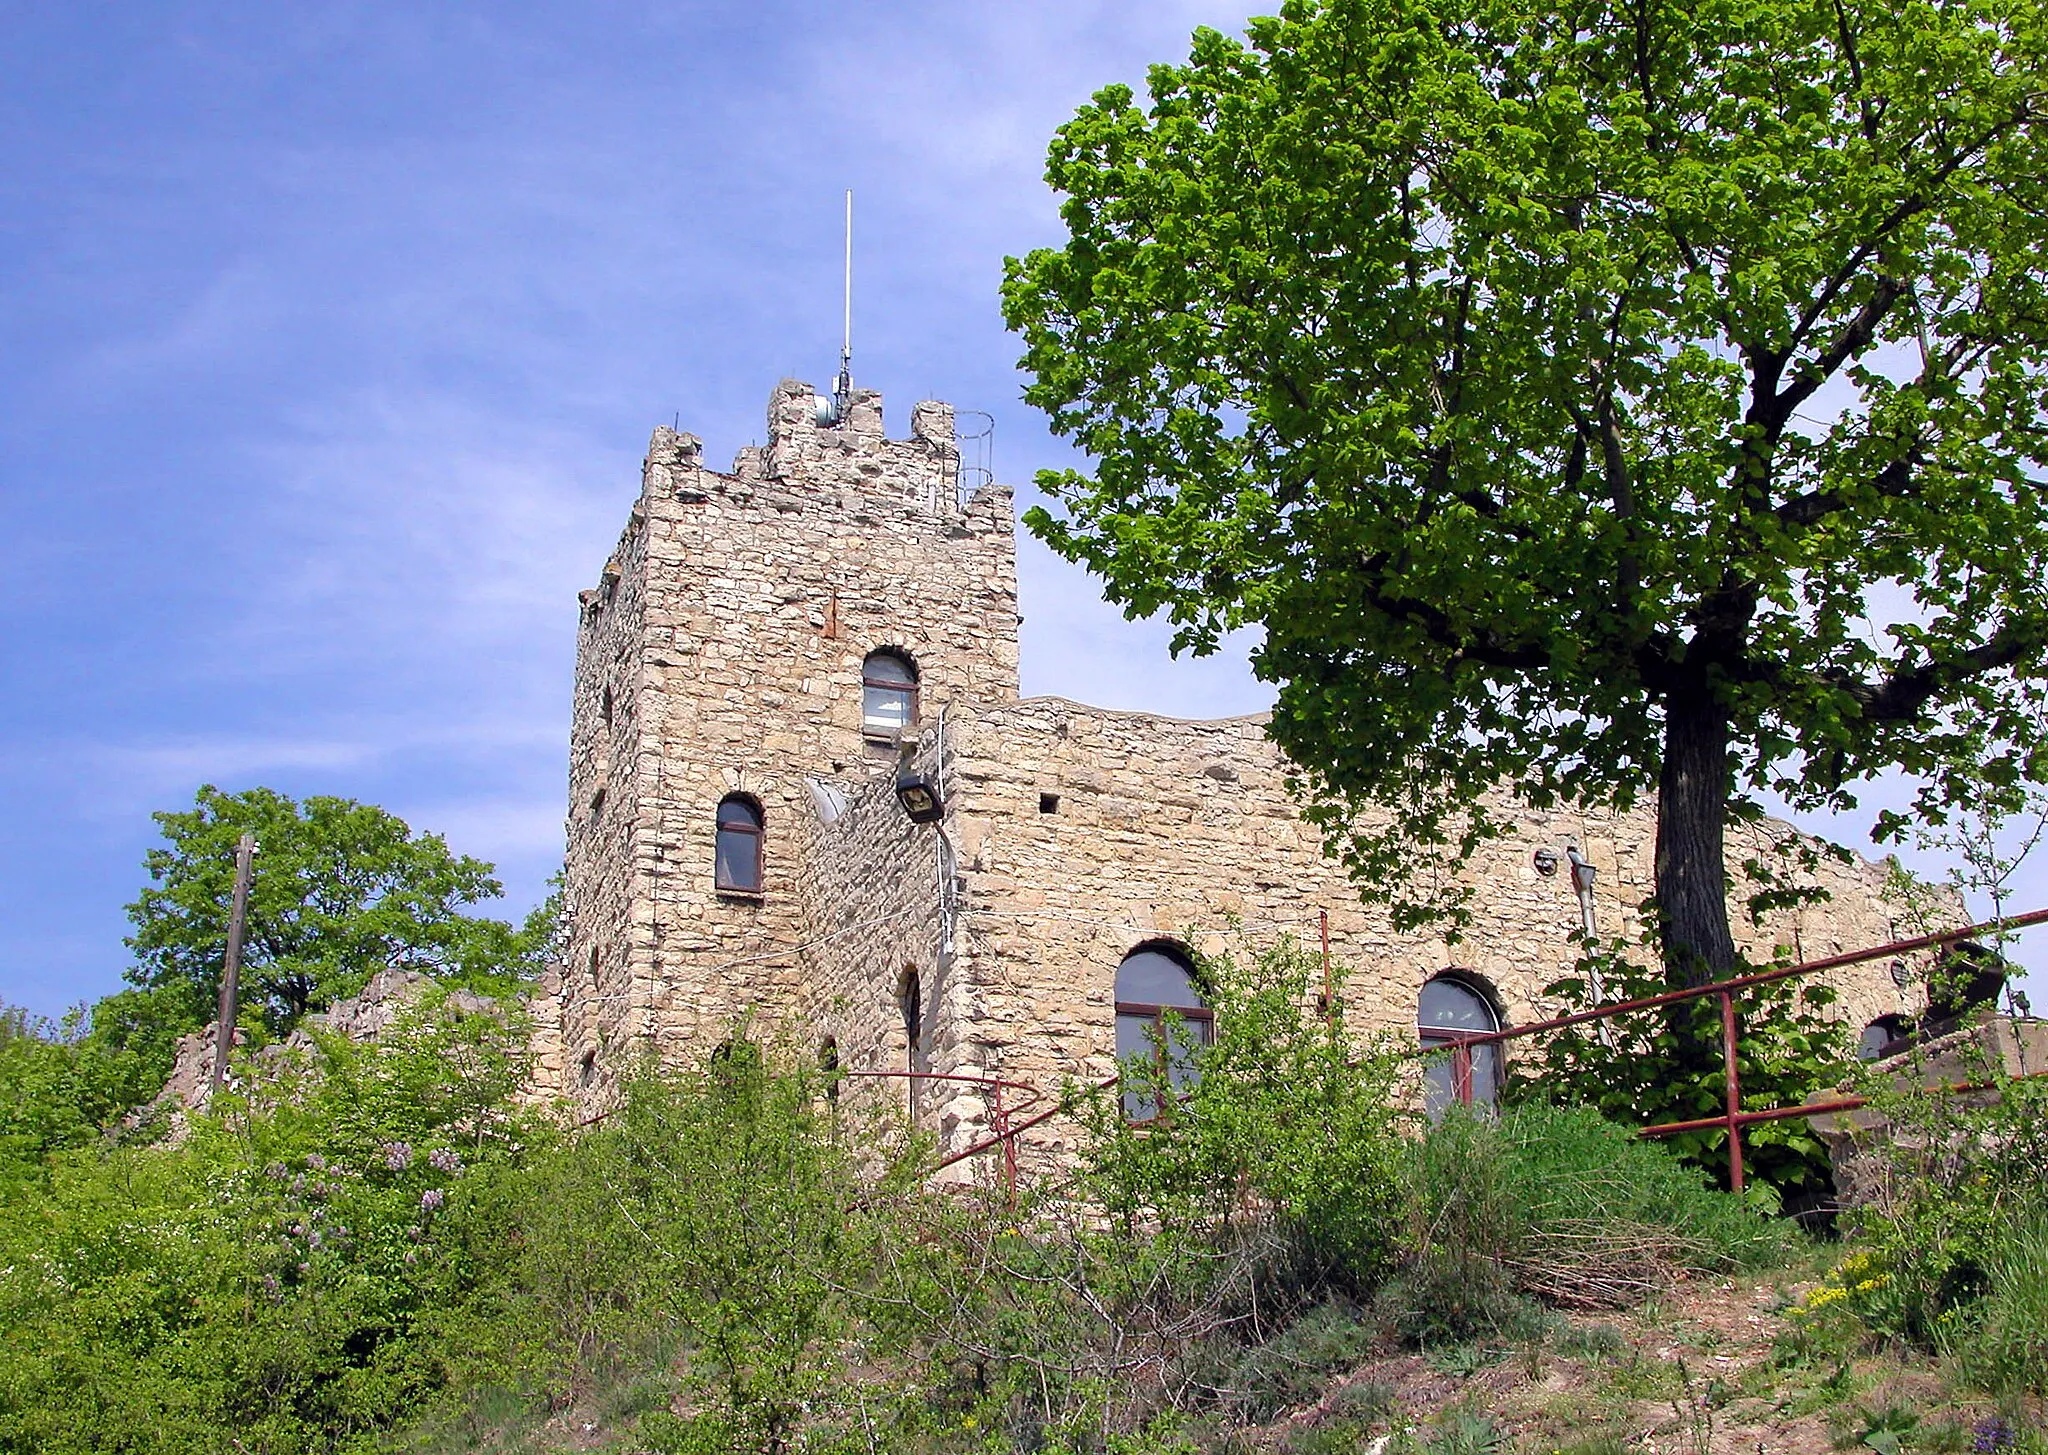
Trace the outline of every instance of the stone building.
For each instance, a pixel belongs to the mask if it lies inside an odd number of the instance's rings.
[[[1184,953],[1293,935],[1349,968],[1346,1017],[1367,1029],[1541,1019],[1540,988],[1572,964],[1580,912],[1570,873],[1539,874],[1534,852],[1578,845],[1596,869],[1602,933],[1631,936],[1652,880],[1652,815],[1521,811],[1521,834],[1493,844],[1461,870],[1478,889],[1475,918],[1459,942],[1394,931],[1385,910],[1362,898],[1298,814],[1260,717],[1188,721],[1019,695],[1014,527],[1010,492],[990,484],[963,498],[951,407],[915,404],[906,440],[886,437],[879,395],[855,390],[833,415],[804,383],[784,382],[770,399],[767,445],[743,450],[729,473],[706,468],[696,437],[657,428],[625,530],[596,587],[583,593],[572,741],[566,886],[573,929],[541,1042],[547,1089],[597,1111],[637,1056],[703,1054],[742,1023],[801,1039],[842,1069],[1001,1078],[1050,1090],[1113,1075],[1119,1042],[1142,1045],[1149,1007],[1181,1001],[1199,1022],[1199,991],[1182,971]],[[1830,902],[1770,919],[1743,947],[1815,956],[1894,938],[1881,870],[1859,859],[1820,868]],[[986,1086],[936,1079],[878,1083],[947,1147],[984,1135],[991,1119]],[[1858,1023],[1908,1008],[1881,964],[1842,975],[1840,1012]],[[914,822],[898,789],[899,763],[938,794],[938,821]],[[1791,830],[1771,824],[1736,833],[1731,860],[1767,852]],[[1032,1133],[1031,1156],[1052,1154],[1069,1130],[1054,1119]]]

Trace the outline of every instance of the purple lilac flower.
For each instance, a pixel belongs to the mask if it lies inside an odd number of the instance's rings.
[[[439,1189],[428,1189],[421,1197],[420,1206],[423,1212],[433,1212],[438,1210],[445,1204],[445,1193]]]
[[[2017,1432],[2001,1416],[1993,1415],[1978,1422],[1974,1428],[1972,1447],[1973,1455],[1999,1455],[2014,1448],[2017,1443]]]
[[[328,1165],[324,1157],[317,1153],[307,1153],[305,1161],[306,1166],[310,1169],[316,1171],[324,1170]]]
[[[409,1143],[401,1140],[387,1143],[382,1146],[381,1150],[387,1169],[394,1172],[404,1171],[411,1165],[413,1158],[413,1149]]]
[[[452,1149],[440,1148],[429,1153],[427,1160],[430,1166],[437,1171],[452,1174],[460,1171],[462,1165],[460,1155]]]

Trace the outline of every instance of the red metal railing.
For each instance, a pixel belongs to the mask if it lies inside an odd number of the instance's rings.
[[[828,1080],[835,1078],[897,1079],[907,1081],[914,1087],[918,1081],[952,1082],[990,1089],[990,1115],[993,1135],[939,1161],[931,1170],[936,1173],[1000,1144],[1004,1152],[1002,1184],[1006,1197],[1014,1201],[1017,1175],[1016,1135],[1043,1122],[1062,1109],[1057,1105],[1012,1127],[1008,1122],[1011,1111],[1026,1109],[1045,1098],[1046,1092],[1026,1082],[967,1074],[877,1070],[841,1070],[824,1073]],[[1031,1098],[1021,1109],[1006,1106],[1004,1091],[1022,1091]]]
[[[1740,1193],[1745,1185],[1741,1130],[1748,1124],[1852,1110],[1867,1104],[1865,1097],[1843,1097],[1824,1102],[1746,1111],[1742,1108],[1738,1061],[1738,1020],[1733,1002],[1737,991],[1880,958],[1939,948],[1965,940],[2048,924],[2048,908],[2013,917],[1908,939],[1694,987],[1662,993],[1503,1030],[1473,1034],[1433,1031],[1444,1042],[1410,1054],[1425,1056],[1493,1044],[1710,996],[1719,997],[1726,1110],[1713,1117],[1645,1127],[1637,1134],[1650,1139],[1721,1126],[1727,1130],[1731,1187]],[[1967,1083],[1951,1090],[1984,1090],[1981,1084]]]

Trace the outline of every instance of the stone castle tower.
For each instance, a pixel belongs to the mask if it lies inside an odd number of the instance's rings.
[[[573,926],[564,969],[562,1038],[565,1072],[573,1089],[597,1088],[633,1047],[670,1053],[705,1036],[723,1037],[746,1011],[778,1018],[808,1009],[795,958],[772,953],[806,938],[800,824],[815,820],[818,798],[896,766],[894,734],[863,730],[863,664],[885,651],[912,670],[918,702],[1014,702],[1018,691],[1015,549],[1009,492],[991,487],[962,502],[951,407],[923,402],[912,410],[910,439],[885,438],[878,394],[854,390],[839,425],[820,424],[811,387],[785,381],[769,401],[767,446],[743,450],[730,474],[706,469],[695,436],[656,429],[628,525],[596,588],[583,593],[572,738],[566,886]],[[720,887],[712,838],[720,804],[736,798],[759,813],[759,884]]]
[[[1598,871],[1604,937],[1632,939],[1653,880],[1654,814],[1516,809],[1521,834],[1490,844],[1458,870],[1478,893],[1463,941],[1402,932],[1331,863],[1285,787],[1289,770],[1256,717],[1194,722],[1019,695],[1015,551],[1010,493],[990,484],[964,500],[950,407],[913,405],[908,439],[886,438],[878,394],[855,390],[829,422],[809,385],[785,381],[770,398],[767,446],[743,450],[730,473],[705,468],[695,437],[657,428],[621,542],[582,604],[572,737],[566,887],[571,929],[555,1000],[541,1013],[541,1087],[594,1112],[610,1103],[620,1073],[649,1051],[670,1059],[709,1052],[742,1023],[803,1040],[835,1067],[924,1077],[899,1105],[950,1148],[981,1138],[992,1124],[984,1077],[1042,1089],[1108,1078],[1162,1004],[1200,1006],[1190,955],[1293,937],[1349,969],[1348,1023],[1427,1036],[1443,1008],[1495,1025],[1545,1018],[1542,988],[1574,963],[1580,912],[1568,875],[1539,874],[1536,851],[1578,844]],[[1826,889],[1829,901],[1737,927],[1745,951],[1819,956],[1895,938],[1882,870],[1861,860],[1802,867],[1784,858],[1784,872]],[[1881,965],[1831,976],[1855,1026],[1910,1009]],[[1768,823],[1730,829],[1729,861],[1784,854],[1791,829]],[[932,813],[912,816],[898,795],[899,768],[932,790]],[[1057,1119],[1032,1133],[1026,1157],[1058,1156],[1067,1131]]]

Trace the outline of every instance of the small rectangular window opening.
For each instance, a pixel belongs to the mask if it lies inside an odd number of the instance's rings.
[[[1056,793],[1042,792],[1039,796],[1039,813],[1044,814],[1053,814],[1058,812],[1061,797]]]

